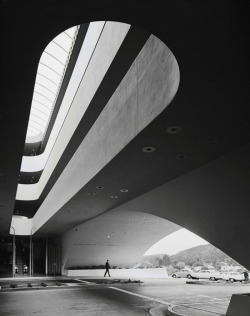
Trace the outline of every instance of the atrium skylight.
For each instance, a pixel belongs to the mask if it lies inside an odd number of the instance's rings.
[[[75,26],[61,33],[51,41],[45,49],[40,59],[37,72],[30,115],[27,132],[26,139],[30,141],[33,137],[38,141],[42,140],[46,132],[61,86],[76,38],[78,32],[79,26]]]

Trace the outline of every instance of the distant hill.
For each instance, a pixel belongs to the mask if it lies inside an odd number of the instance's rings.
[[[227,262],[230,264],[237,265],[239,264],[223,252],[210,244],[206,245],[202,245],[191,248],[181,251],[174,255],[168,257],[171,263],[183,262],[187,265],[193,265],[198,262],[205,263],[210,263],[214,264],[222,262]],[[142,262],[155,263],[161,259],[163,259],[164,254],[156,254],[154,255],[144,256]]]
[[[182,251],[181,251],[174,255],[170,256],[172,262],[173,261],[182,261],[188,264],[192,264],[192,262],[196,261],[207,262],[211,262],[219,261],[223,262],[229,258],[226,254],[217,248],[210,244],[206,244],[208,245],[202,245],[198,246]]]

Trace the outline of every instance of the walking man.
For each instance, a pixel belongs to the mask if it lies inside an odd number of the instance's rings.
[[[108,273],[108,274],[110,278],[109,268],[110,270],[109,260],[107,260],[105,265],[106,269],[104,276],[105,277],[107,273]]]

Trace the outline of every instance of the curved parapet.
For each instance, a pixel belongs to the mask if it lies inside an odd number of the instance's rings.
[[[92,126],[75,151],[72,157],[40,207],[34,218],[36,228],[40,227],[59,210],[106,165],[137,135],[167,107],[175,96],[179,85],[180,75],[178,64],[174,56],[167,46],[156,37],[148,34],[146,42],[128,69]],[[110,44],[107,40],[103,40],[100,50],[95,51],[96,55],[92,57],[91,62],[79,88],[72,107],[64,123],[64,128],[73,124],[78,116],[74,109],[83,106],[86,96],[86,92],[91,90],[96,83],[96,78],[100,69],[100,59],[105,61],[105,54],[110,54]],[[134,41],[134,37],[127,39],[128,34],[124,39],[123,43],[126,47],[121,46],[111,63],[107,73],[103,76],[96,94],[98,94],[97,103],[91,104],[87,110],[94,115],[95,109],[105,96],[106,91],[111,83],[110,80],[118,76],[121,62],[117,62],[118,56],[122,61],[126,57],[126,53]],[[117,23],[109,22],[108,32],[112,35],[113,29],[117,27]],[[57,142],[64,141],[66,130],[61,132]],[[41,177],[41,181],[45,180],[46,168]],[[101,209],[95,216],[106,210]],[[45,167],[50,167],[50,160]],[[53,160],[53,152],[49,158]],[[55,155],[57,148],[57,144],[55,144]],[[107,89],[102,90],[103,84]],[[28,191],[25,197],[28,199]],[[121,28],[127,26],[122,24]],[[80,126],[79,133],[83,127]]]

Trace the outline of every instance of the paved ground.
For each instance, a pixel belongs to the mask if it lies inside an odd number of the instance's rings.
[[[212,316],[225,315],[232,293],[250,293],[250,285],[237,283],[231,284],[227,283],[195,284],[186,284],[186,279],[166,279],[162,280],[156,279],[143,279],[143,284],[118,283],[110,284],[92,284],[96,281],[100,282],[102,280],[82,279],[78,279],[78,286],[73,280],[63,278],[51,279],[38,279],[34,280],[26,279],[19,282],[23,282],[27,285],[27,280],[34,284],[38,284],[42,281],[55,286],[37,290],[33,288],[24,291],[16,290],[6,292],[3,288],[4,284],[8,284],[9,280],[0,280],[3,289],[0,293],[0,316],[11,315],[25,316],[32,315],[91,315],[111,316],[114,315],[149,315],[150,313],[156,315],[167,315],[167,309],[170,307],[174,311],[190,316],[203,315]],[[67,283],[66,287],[55,285],[57,281]]]

